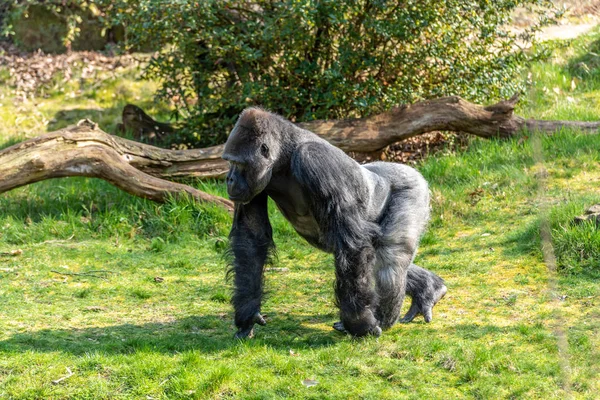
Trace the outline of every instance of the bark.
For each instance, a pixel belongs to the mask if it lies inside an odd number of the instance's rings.
[[[515,95],[511,99],[486,107],[471,103],[457,96],[446,97],[394,108],[387,112],[370,117],[329,121],[314,121],[298,124],[302,127],[318,134],[330,142],[346,151],[367,152],[380,150],[391,144],[431,131],[446,131],[463,132],[486,138],[508,138],[525,130],[552,133],[564,128],[573,128],[585,131],[597,132],[600,127],[600,122],[560,121],[549,121],[526,119],[514,114],[514,109],[519,97]]]
[[[182,172],[199,162],[198,159],[206,159],[209,165],[213,158],[220,156],[209,149],[196,150],[184,155],[179,151],[164,150],[106,134],[90,121],[85,120],[76,125],[14,145],[0,152],[0,193],[22,186],[47,179],[74,176],[94,177],[103,179],[133,195],[164,203],[170,196],[188,195],[199,201],[216,204],[232,212],[234,203],[226,199],[206,193],[186,185],[162,179],[156,176],[202,176],[206,166],[202,166],[190,174]],[[215,171],[211,170],[211,176],[215,175]]]
[[[320,120],[297,123],[299,127],[312,131],[346,152],[368,153],[380,151],[389,145],[430,131],[445,131],[464,132],[485,138],[508,138],[525,130],[552,133],[564,128],[573,128],[590,132],[597,132],[600,127],[600,122],[562,121],[536,120],[523,118],[514,114],[514,109],[519,97],[515,95],[511,99],[486,107],[471,103],[457,96],[453,96],[419,102],[414,104],[401,106],[371,117],[334,120]],[[126,106],[124,110],[124,128],[133,130],[140,129],[139,124],[130,125],[125,120],[146,120],[146,130],[158,124],[137,107]],[[137,117],[131,117],[135,109],[142,113]],[[216,152],[222,151],[222,145],[211,148]]]
[[[170,124],[156,121],[149,116],[139,107],[131,104],[127,104],[122,111],[122,124],[118,124],[117,129],[119,132],[123,132],[127,129],[132,133],[135,140],[153,143],[159,142],[164,137],[175,132],[175,128]]]
[[[188,195],[200,201],[219,205],[231,212],[234,206],[230,201],[169,180],[182,177],[219,178],[227,174],[228,164],[220,158],[223,149],[222,145],[202,149],[168,150],[110,135],[102,131],[91,121],[83,120],[79,124],[26,141],[0,151],[0,193],[41,180],[70,176],[84,176],[101,178],[133,195],[161,202],[172,196]],[[524,130],[535,130],[551,133],[566,127],[597,133],[600,122],[555,121],[528,120],[513,114],[518,98],[514,98],[486,107],[470,103],[458,97],[447,97],[395,108],[387,112],[367,118],[304,122],[297,125],[320,135],[333,144],[348,152],[366,153],[379,151],[392,143],[427,132],[438,130],[465,132],[485,138],[508,138]],[[152,139],[152,133],[161,136],[176,132],[171,125],[155,121],[136,106],[129,105],[124,108],[122,129],[132,130],[142,139]]]

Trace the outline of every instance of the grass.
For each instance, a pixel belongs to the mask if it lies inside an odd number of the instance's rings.
[[[263,307],[269,325],[258,328],[255,340],[234,341],[229,285],[226,281],[223,254],[230,221],[225,212],[184,201],[159,205],[128,196],[102,181],[76,178],[41,182],[0,195],[0,254],[21,248],[22,255],[0,255],[0,398],[16,399],[341,398],[482,398],[593,399],[599,391],[600,337],[598,231],[590,225],[572,226],[570,220],[599,199],[600,141],[596,136],[567,131],[541,139],[547,184],[540,190],[540,167],[535,164],[530,134],[506,141],[473,140],[467,151],[428,158],[418,166],[432,186],[433,217],[417,258],[419,264],[442,275],[450,291],[434,310],[434,322],[394,326],[379,339],[353,340],[335,333],[330,326],[336,319],[332,290],[334,277],[331,256],[316,251],[301,240],[272,206],[270,211],[279,252],[278,269],[265,273],[269,295]],[[90,115],[107,130],[115,126],[121,105],[138,97],[148,105],[152,82],[137,82],[135,71],[124,71],[120,78],[94,86],[95,97],[83,86],[81,98],[71,99],[63,92],[54,92],[37,103],[12,103],[8,87],[1,87],[0,139],[6,143],[81,119],[86,113],[68,113],[51,125],[40,122],[73,108],[102,110]],[[597,33],[559,47],[552,62],[536,65],[531,72],[532,87],[518,113],[539,118],[597,119],[600,99],[600,76],[574,70],[572,61],[588,56],[586,50],[600,38]],[[551,284],[554,277],[543,262],[539,236],[540,215],[548,214],[560,270],[555,291]],[[224,195],[221,182],[193,182],[205,191]],[[302,385],[304,378],[319,381],[313,388]],[[74,374],[55,385],[51,382],[68,375],[67,368]],[[122,87],[116,100],[109,94]],[[567,340],[559,353],[560,338]]]

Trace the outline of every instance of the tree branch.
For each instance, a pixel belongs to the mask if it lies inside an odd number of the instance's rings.
[[[365,118],[305,122],[298,125],[318,134],[330,142],[346,151],[369,152],[380,150],[393,143],[428,132],[440,130],[445,131],[464,132],[485,138],[507,138],[515,135],[524,130],[535,130],[550,134],[564,128],[573,128],[596,133],[600,127],[600,122],[560,121],[549,121],[525,119],[512,113],[519,97],[515,95],[511,99],[486,107],[471,103],[457,96],[446,97],[394,108],[388,112]]]
[[[133,195],[161,202],[172,196],[190,195],[199,201],[220,205],[232,213],[234,204],[226,199],[206,193],[186,185],[165,180],[181,177],[216,178],[223,177],[228,171],[228,164],[220,158],[223,150],[222,145],[202,149],[176,150],[163,149],[107,134],[89,120],[83,120],[79,124],[26,141],[0,151],[0,193],[25,185],[47,179],[71,176],[96,177],[107,181]],[[378,151],[393,143],[424,133],[437,130],[465,132],[485,138],[499,137],[508,138],[524,130],[538,130],[549,134],[563,128],[573,128],[589,132],[598,132],[600,122],[558,121],[546,121],[525,119],[512,113],[519,97],[515,96],[508,100],[486,107],[470,103],[458,97],[453,96],[402,106],[372,117],[326,121],[315,121],[299,123],[300,127],[313,131],[347,152],[365,153]],[[125,106],[124,129],[130,129],[129,122],[135,120],[135,130],[147,132],[158,129],[165,135],[173,130],[168,124],[158,123],[134,106]]]
[[[431,131],[445,131],[464,132],[485,138],[507,138],[515,135],[524,130],[536,130],[550,134],[564,128],[573,128],[590,132],[597,132],[600,127],[600,122],[562,121],[551,121],[526,119],[513,114],[518,98],[516,94],[510,99],[486,107],[471,103],[457,96],[453,96],[419,102],[414,104],[396,107],[386,112],[371,117],[334,120],[319,120],[297,123],[299,127],[312,131],[343,150],[347,152],[369,153],[381,150],[391,144]],[[217,159],[223,149],[222,145],[201,150],[209,150]],[[193,165],[181,172],[182,176],[196,169],[199,165]],[[184,150],[186,155],[195,150]],[[126,123],[125,129],[131,129]],[[194,176],[207,177],[202,174]]]
[[[234,204],[226,199],[203,192],[189,186],[161,179],[143,171],[154,171],[156,175],[177,176],[181,176],[181,171],[199,162],[198,158],[190,161],[190,156],[195,156],[201,159],[216,157],[211,150],[197,150],[185,156],[178,151],[160,149],[112,136],[97,128],[97,125],[85,119],[77,125],[69,127],[14,145],[0,152],[0,193],[25,185],[47,179],[72,176],[96,177],[107,181],[130,194],[163,203],[171,196],[189,195],[199,201],[220,205],[232,213]],[[191,173],[184,176],[199,176]]]

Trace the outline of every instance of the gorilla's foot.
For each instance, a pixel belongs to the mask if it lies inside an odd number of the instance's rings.
[[[436,295],[434,301],[434,306],[440,300],[444,297],[447,292],[447,287],[444,285],[442,285],[440,289],[436,292]]]
[[[339,321],[333,324],[333,328],[337,331],[341,333],[347,334],[351,334],[345,328],[343,322]],[[367,335],[369,335],[377,337],[381,336],[382,332],[382,330],[379,326],[375,326],[375,327],[371,329]]]
[[[447,287],[443,285],[437,290],[436,290],[431,299],[424,300],[417,298],[412,298],[411,300],[412,302],[408,312],[406,314],[400,321],[402,323],[408,323],[413,321],[416,316],[420,314],[424,316],[425,323],[428,323],[432,321],[432,310],[435,305],[444,297],[447,292]]]
[[[251,323],[247,327],[243,328],[239,328],[233,338],[239,339],[252,338],[254,334],[254,324],[259,324],[257,325],[266,326],[266,322],[263,316],[258,312],[253,316]]]
[[[243,328],[238,329],[238,330],[234,336],[235,339],[241,339],[252,338],[254,335],[254,326],[246,328],[242,329]]]
[[[409,309],[409,310],[401,320],[400,318],[400,323],[409,323],[413,321],[416,316],[420,313],[420,309],[417,305],[413,298],[410,308]]]

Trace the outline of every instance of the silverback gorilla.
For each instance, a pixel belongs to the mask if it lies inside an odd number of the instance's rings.
[[[243,112],[227,140],[222,158],[229,162],[230,170],[227,176],[227,194],[235,203],[235,214],[230,239],[233,256],[234,291],[232,302],[235,310],[236,338],[252,336],[254,324],[264,325],[265,321],[260,312],[263,293],[263,268],[274,246],[267,208],[267,198],[271,197],[285,217],[300,235],[315,247],[334,254],[336,279],[335,296],[341,319],[333,328],[358,336],[380,335],[382,330],[390,327],[398,320],[405,293],[411,295],[413,303],[404,320],[409,323],[419,312],[430,321],[432,308],[446,292],[443,281],[431,272],[411,264],[429,217],[429,194],[427,182],[416,170],[401,164],[377,162],[361,166],[342,151],[311,132],[302,129],[281,117],[258,108],[249,108]]]

